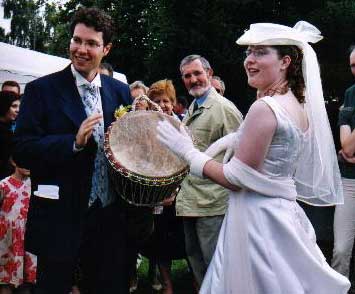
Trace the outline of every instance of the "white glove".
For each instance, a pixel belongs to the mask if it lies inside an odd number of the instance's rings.
[[[196,176],[203,177],[203,168],[206,162],[213,158],[201,152],[194,147],[192,140],[186,131],[182,124],[180,127],[180,131],[178,130],[166,120],[159,122],[157,128],[157,139],[164,145],[179,157],[187,162],[190,166],[190,173]]]
[[[224,157],[223,159],[223,163],[226,163],[233,157],[234,153],[237,143],[238,139],[237,132],[233,132],[219,139],[209,146],[205,152],[206,155],[213,157],[222,152],[225,151]]]

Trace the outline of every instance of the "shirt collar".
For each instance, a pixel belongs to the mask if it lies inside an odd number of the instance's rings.
[[[97,87],[101,87],[101,81],[100,74],[97,74],[93,80],[92,82],[87,81],[74,67],[72,63],[71,65],[71,70],[73,74],[76,84],[77,87],[80,87],[86,85],[92,85]]]
[[[210,93],[211,89],[211,86],[203,95],[197,98],[196,97],[196,101],[199,107],[200,106],[204,103],[204,102]]]

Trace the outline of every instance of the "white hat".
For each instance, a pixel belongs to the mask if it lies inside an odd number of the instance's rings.
[[[315,43],[319,41],[323,38],[320,31],[316,27],[305,21],[299,21],[293,28],[286,26],[277,24],[269,23],[258,23],[250,25],[250,29],[245,32],[236,42],[239,45],[296,45],[302,47],[302,44],[307,43]]]

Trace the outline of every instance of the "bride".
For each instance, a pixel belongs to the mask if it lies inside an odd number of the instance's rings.
[[[203,153],[196,149],[183,128],[179,131],[165,120],[158,125],[158,139],[177,155],[189,163],[191,174],[208,178],[231,190],[228,209],[220,233],[217,247],[199,293],[222,294],[346,294],[351,284],[347,279],[330,268],[316,244],[314,229],[295,199],[315,205],[332,205],[342,203],[343,198],[334,145],[325,109],[317,57],[308,42],[316,43],[322,38],[317,28],[301,20],[293,28],[274,24],[254,24],[237,40],[238,44],[248,46],[244,63],[249,85],[257,89],[257,100],[251,107],[244,122],[237,133],[230,134],[214,143]],[[234,150],[234,155],[228,163],[223,164],[211,159],[217,154],[226,150],[228,155]]]

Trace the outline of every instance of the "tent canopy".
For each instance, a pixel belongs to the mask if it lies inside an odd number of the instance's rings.
[[[20,84],[22,92],[26,83],[31,81],[37,78],[63,69],[70,63],[71,60],[46,54],[31,50],[0,42],[0,84],[7,80],[15,80]]]
[[[71,60],[55,56],[12,45],[6,43],[0,42],[0,87],[5,80],[14,80],[20,84],[22,93],[26,84],[27,83],[39,77],[64,69],[69,64]],[[114,78],[115,78],[127,83],[125,75],[114,72]]]

